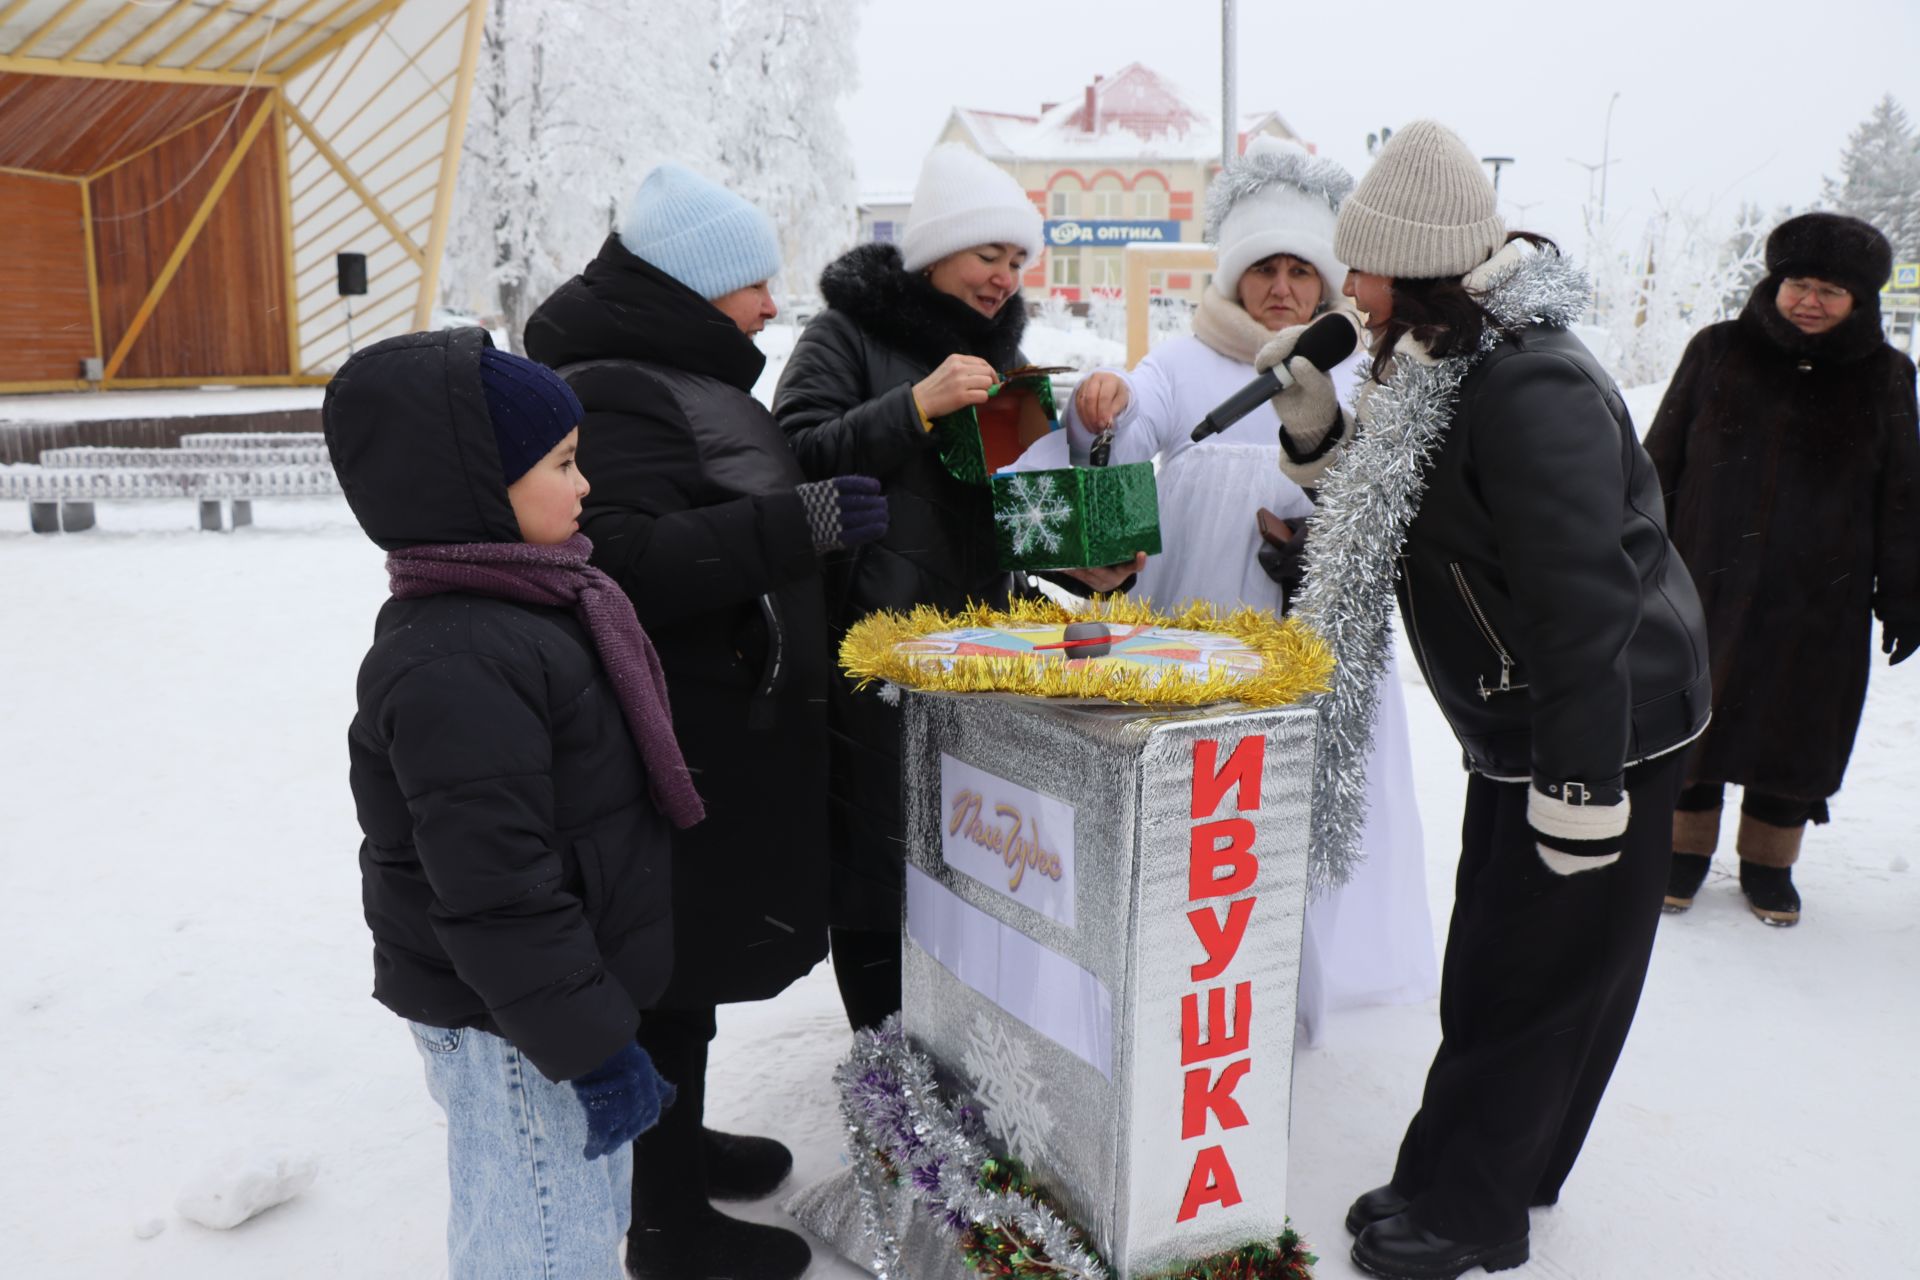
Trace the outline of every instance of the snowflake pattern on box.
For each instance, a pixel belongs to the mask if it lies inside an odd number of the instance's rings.
[[[1011,1034],[1005,1022],[990,1019],[983,1013],[975,1013],[961,1065],[973,1083],[989,1133],[1002,1141],[1014,1157],[1029,1162],[1046,1153],[1055,1124],[1055,1117],[1043,1098],[1044,1081],[1033,1071],[1029,1047]]]
[[[1051,554],[1058,552],[1073,511],[1056,477],[1042,473],[1021,473],[1012,477],[1006,488],[1007,500],[994,518],[1007,531],[1015,555],[1029,555],[1038,550]]]

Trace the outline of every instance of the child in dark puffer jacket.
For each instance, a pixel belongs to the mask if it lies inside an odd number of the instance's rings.
[[[376,344],[350,359],[328,386],[324,410],[327,443],[349,503],[366,534],[387,551],[391,591],[358,678],[358,711],[349,733],[350,779],[360,821],[364,911],[374,937],[375,998],[409,1022],[435,1099],[448,1115],[450,1272],[455,1277],[618,1277],[630,1195],[631,1145],[674,1096],[634,1038],[640,1010],[666,988],[672,956],[667,821],[687,827],[703,814],[674,737],[659,665],[626,596],[586,561],[590,547],[575,523],[588,488],[574,461],[581,407],[563,381],[542,366],[495,350],[481,329],[414,334]]]

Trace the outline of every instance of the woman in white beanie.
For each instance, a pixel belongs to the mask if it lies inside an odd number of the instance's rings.
[[[1026,363],[1018,350],[1027,315],[1018,294],[1026,262],[1041,252],[1041,216],[1023,189],[1004,171],[963,146],[936,147],[923,166],[901,245],[878,243],[858,246],[827,267],[819,283],[828,308],[803,331],[780,378],[772,409],[809,479],[853,473],[878,477],[888,502],[890,524],[884,538],[826,561],[829,624],[834,651],[849,627],[872,610],[929,605],[953,612],[972,602],[1004,606],[1015,584],[998,565],[989,490],[957,480],[943,466],[930,430],[933,419],[984,401],[1002,373]],[[850,1022],[857,1028],[876,1025],[898,1009],[903,830],[898,709],[837,675],[829,686],[830,806],[834,858],[830,938],[834,968]],[[1137,565],[1079,572],[1097,590],[1119,585]]]
[[[1218,250],[1218,266],[1194,316],[1192,335],[1159,343],[1133,370],[1103,369],[1082,380],[1064,417],[1068,440],[1041,440],[1017,466],[1063,466],[1063,444],[1083,451],[1097,432],[1112,429],[1111,462],[1157,460],[1163,552],[1150,558],[1131,592],[1169,608],[1198,598],[1226,611],[1246,605],[1282,614],[1299,579],[1299,556],[1264,539],[1255,518],[1264,508],[1297,532],[1314,505],[1308,493],[1281,472],[1276,416],[1263,409],[1197,444],[1190,433],[1203,416],[1256,376],[1254,357],[1278,332],[1307,324],[1330,309],[1352,309],[1339,294],[1347,272],[1333,251],[1335,212],[1354,184],[1346,169],[1291,142],[1262,137],[1216,177],[1207,194],[1206,237]],[[1410,1003],[1430,998],[1438,986],[1419,816],[1414,794],[1404,695],[1391,667],[1383,677],[1369,775],[1369,811],[1363,860],[1347,884],[1310,900],[1303,944],[1296,1020],[1310,1043],[1317,1043],[1330,1010],[1369,1004]],[[1357,352],[1331,372],[1340,399],[1350,401],[1362,356]]]
[[[1394,599],[1430,690],[1460,741],[1470,775],[1440,1004],[1442,1040],[1389,1182],[1359,1197],[1348,1214],[1355,1263],[1374,1276],[1448,1279],[1476,1267],[1502,1271],[1528,1259],[1528,1208],[1557,1202],[1631,1027],[1664,895],[1683,747],[1704,729],[1710,696],[1704,623],[1690,575],[1666,535],[1659,481],[1611,378],[1567,327],[1587,305],[1588,283],[1546,240],[1506,232],[1481,163],[1456,135],[1427,120],[1397,131],[1339,213],[1334,245],[1375,340],[1357,411],[1320,430],[1297,428],[1288,407],[1326,394],[1327,380],[1301,358],[1286,360],[1298,382],[1278,397],[1290,458],[1315,458],[1294,473],[1321,490],[1300,613],[1336,646],[1334,707],[1364,708]],[[1256,362],[1268,368],[1289,355],[1278,342]]]

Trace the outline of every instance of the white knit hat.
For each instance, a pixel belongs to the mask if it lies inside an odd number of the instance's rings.
[[[903,267],[910,272],[920,270],[953,253],[983,244],[1004,243],[1024,248],[1031,260],[1042,250],[1042,218],[1020,183],[986,158],[959,143],[947,143],[932,149],[922,167],[902,239]]]
[[[1353,270],[1399,278],[1433,279],[1461,277],[1488,260],[1505,242],[1506,226],[1497,211],[1497,196],[1482,164],[1459,136],[1436,122],[1420,119],[1394,133],[1338,214],[1334,250]]]
[[[1313,264],[1323,282],[1323,303],[1339,298],[1347,270],[1336,256],[1333,245],[1336,210],[1355,184],[1350,174],[1334,161],[1315,157],[1297,143],[1266,135],[1254,138],[1246,152],[1229,163],[1214,180],[1207,193],[1206,237],[1219,251],[1212,287],[1224,298],[1236,300],[1239,282],[1249,266],[1283,252]]]

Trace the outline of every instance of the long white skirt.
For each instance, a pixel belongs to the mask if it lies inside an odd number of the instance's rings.
[[[1310,900],[1306,913],[1297,1027],[1309,1044],[1319,1042],[1326,1012],[1361,1005],[1417,1002],[1433,996],[1439,985],[1427,891],[1422,828],[1414,795],[1406,702],[1392,657],[1382,679],[1368,774],[1369,813],[1362,844],[1366,857],[1347,884]],[[1163,610],[1200,597],[1225,610],[1246,604],[1279,612],[1280,590],[1257,564],[1258,537],[1254,512],[1263,505],[1283,517],[1304,515],[1311,505],[1277,469],[1277,447],[1213,441],[1172,456],[1157,475],[1164,553],[1150,559],[1133,593],[1149,597]]]

